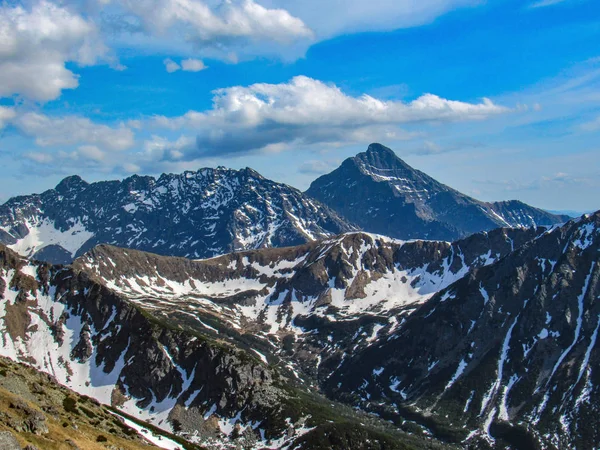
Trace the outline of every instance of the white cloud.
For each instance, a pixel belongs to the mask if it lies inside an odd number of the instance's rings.
[[[16,115],[16,114],[13,108],[0,106],[0,130],[4,128]]]
[[[60,170],[81,166],[93,169],[123,172],[155,172],[186,167],[200,160],[225,156],[236,157],[259,151],[263,153],[277,153],[292,149],[307,151],[380,141],[390,143],[423,137],[424,127],[430,124],[479,120],[512,111],[487,99],[474,103],[444,99],[432,94],[425,94],[410,102],[381,100],[368,95],[350,96],[334,85],[299,75],[286,83],[276,84],[261,83],[248,86],[235,86],[214,91],[213,107],[205,111],[190,111],[179,117],[158,116],[115,124],[97,123],[85,117],[74,115],[52,116],[19,108],[0,108],[0,119],[3,125],[11,125],[23,135],[32,139],[38,147],[45,147],[45,152],[30,152],[25,157],[40,164],[54,165]],[[301,169],[305,172],[323,171],[326,167],[314,161]],[[429,151],[434,152],[441,150],[434,144],[429,144]]]
[[[90,119],[78,116],[51,117],[40,113],[29,112],[17,116],[12,122],[22,133],[35,139],[36,144],[44,147],[60,145],[72,145],[95,146],[101,149],[111,151],[121,151],[129,149],[134,145],[134,134],[131,129],[122,124],[115,127],[94,123]]]
[[[54,159],[51,155],[47,153],[37,152],[27,152],[24,156],[28,159],[35,162],[39,164],[48,164],[54,161]]]
[[[144,142],[144,152],[137,154],[139,158],[149,163],[164,159],[173,160],[178,160],[182,158],[185,152],[195,148],[195,139],[192,137],[186,136],[182,136],[177,139],[178,140],[172,141],[160,136],[153,135],[151,139]]]
[[[478,120],[510,111],[509,109],[495,104],[490,99],[484,99],[479,103],[469,103],[444,99],[432,94],[426,94],[411,102],[383,101],[367,95],[353,97],[345,94],[336,86],[299,75],[288,83],[276,84],[255,84],[247,87],[239,86],[214,91],[213,109],[204,112],[190,111],[182,116],[171,118],[160,116],[151,119],[152,126],[174,130],[186,130],[197,133],[195,149],[186,148],[184,158],[259,150],[275,144],[308,145],[330,143],[368,142],[375,140],[397,141],[412,136],[399,128],[399,125],[424,122],[440,122]]]
[[[130,163],[126,163],[122,165],[122,167],[125,172],[133,174],[134,173],[139,173],[141,169],[138,165]]]
[[[262,55],[277,55],[287,60],[301,57],[312,43],[338,35],[355,32],[392,30],[423,25],[450,11],[463,7],[482,5],[482,0],[370,0],[304,0],[300,1],[282,0],[155,0],[95,0],[104,13],[103,22],[114,43],[128,48],[132,46],[167,53],[183,55],[198,55],[232,61]]]
[[[4,2],[0,6],[0,97],[6,97],[18,94],[37,101],[47,101],[57,98],[64,89],[72,89],[78,87],[78,77],[65,67],[65,63],[71,61],[83,65],[93,65],[100,59],[107,57],[107,49],[102,42],[94,23],[62,7],[48,1],[38,1],[30,9]]]
[[[44,102],[58,98],[63,90],[78,88],[79,78],[66,64],[72,62],[82,66],[108,62],[117,70],[125,69],[113,57],[105,42],[116,48],[142,48],[150,54],[172,53],[184,57],[191,55],[219,58],[233,62],[258,55],[278,55],[292,60],[302,55],[313,42],[338,34],[353,31],[393,29],[425,23],[454,8],[476,4],[479,0],[371,0],[347,0],[341,9],[338,0],[306,0],[298,3],[284,0],[199,0],[29,0],[24,2],[1,2],[0,8],[0,97],[20,95],[33,100]],[[178,62],[170,60],[165,61],[167,72],[180,70],[196,72],[206,68],[202,60],[189,58]]]
[[[163,61],[163,63],[165,66],[166,71],[169,73],[173,73],[177,71],[181,70],[181,66],[174,61],[169,58],[168,58]]]
[[[84,1],[76,0],[32,0],[18,4],[0,1],[0,98],[18,95],[37,101],[45,102],[58,98],[63,90],[78,88],[79,78],[66,64],[72,62],[82,66],[108,62],[117,70],[125,69],[115,59],[104,42],[129,47],[140,41],[145,42],[150,53],[156,53],[170,45],[187,55],[200,49],[225,59],[237,58],[235,50],[245,48],[252,43],[262,43],[269,47],[273,41],[285,45],[313,36],[301,20],[278,8],[266,8],[250,0],[232,0],[221,3],[208,0],[95,0]],[[200,59],[186,59],[180,64],[168,61],[167,70],[199,71],[206,68]]]
[[[231,0],[220,2],[197,0],[114,0],[100,2],[104,4],[109,4],[126,14],[126,24],[129,30],[141,31],[151,36],[176,36],[197,44],[214,42],[240,38],[255,40],[274,40],[280,42],[290,42],[298,38],[312,37],[312,31],[299,19],[284,9],[278,8],[267,8],[251,0]]]
[[[94,145],[83,145],[78,148],[78,154],[85,158],[95,161],[99,162],[104,161],[106,156],[104,152]]]
[[[203,61],[196,59],[188,58],[190,59],[183,60],[181,63],[182,70],[192,72],[198,72],[203,70],[207,68]]]
[[[173,73],[180,70],[191,72],[198,72],[203,70],[207,68],[207,67],[202,60],[189,58],[189,59],[182,60],[180,64],[176,62],[169,58],[168,58],[163,61],[165,68],[168,73]]]
[[[305,174],[312,175],[320,175],[332,171],[340,162],[334,162],[319,160],[309,160],[301,164],[298,168],[298,172]]]

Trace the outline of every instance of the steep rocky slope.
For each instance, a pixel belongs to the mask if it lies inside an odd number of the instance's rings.
[[[600,432],[595,419],[599,413],[600,397],[600,347],[597,340],[600,324],[600,212],[549,231],[489,266],[478,268],[460,280],[439,292],[413,314],[389,337],[345,361],[328,381],[327,390],[335,397],[392,418],[410,417],[429,427],[435,433],[473,448],[559,448],[590,449],[599,447]]]
[[[315,180],[305,193],[329,206],[344,217],[360,226],[363,230],[402,239],[431,239],[454,240],[478,232],[501,227],[525,227],[551,225],[569,220],[568,216],[558,216],[517,201],[490,203],[481,202],[440,183],[426,174],[411,167],[402,160],[390,149],[379,144],[371,144],[367,151],[344,161],[338,169]]]
[[[295,245],[331,236],[354,228],[326,207],[295,189],[266,179],[251,169],[236,171],[218,167],[180,174],[165,174],[158,178],[133,176],[122,181],[111,181],[88,184],[79,177],[68,177],[54,188],[41,194],[13,198],[0,207],[0,241],[24,256],[30,256],[56,263],[67,263],[101,242],[168,255],[194,257],[209,257],[237,250]]]
[[[597,339],[600,314],[597,305],[600,276],[600,217],[599,213],[552,228],[511,228],[479,233],[453,243],[438,241],[403,241],[357,232],[294,247],[245,251],[203,260],[191,260],[102,245],[83,255],[69,268],[29,262],[6,248],[0,248],[0,336],[3,340],[2,354],[53,374],[62,384],[194,442],[211,448],[438,448],[442,445],[472,448],[594,448],[599,438],[593,418],[597,412]],[[319,392],[340,403],[330,403]]]
[[[165,447],[173,447],[175,437],[158,434],[138,424],[131,419],[119,416],[93,399],[79,395],[59,385],[53,377],[7,359],[0,357],[0,447],[4,450],[34,450],[75,449],[104,450],[108,447],[130,450],[142,450],[159,449],[149,442],[154,441]]]
[[[108,246],[99,246],[73,263],[75,269],[86,273],[95,281],[126,297],[161,320],[168,320],[220,339],[226,339],[247,349],[267,361],[285,366],[294,377],[314,382],[327,377],[347,355],[391,333],[412,312],[436,292],[464,276],[470,269],[490,264],[537,236],[543,230],[499,229],[489,233],[481,233],[455,243],[428,241],[404,242],[366,233],[351,233],[320,242],[296,247],[243,252],[200,261],[166,257]]]
[[[189,442],[213,449],[318,448],[324,433],[335,441],[351,439],[357,448],[372,449],[426,448],[433,444],[400,433],[384,422],[332,403],[304,386],[286,379],[277,368],[264,363],[256,353],[239,348],[225,339],[211,338],[173,320],[162,320],[148,311],[143,303],[134,304],[121,294],[94,281],[83,271],[26,260],[4,247],[0,247],[0,354],[50,374],[59,382],[79,393],[93,398],[137,419],[178,435]]]

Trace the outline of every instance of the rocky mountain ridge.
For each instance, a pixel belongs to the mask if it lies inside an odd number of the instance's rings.
[[[399,241],[375,235],[353,233],[300,247],[243,252],[202,261],[178,260],[104,246],[79,259],[74,266],[134,302],[145,305],[151,313],[244,347],[297,381],[322,390],[333,398],[393,421],[404,431],[428,433],[446,442],[468,448],[504,448],[523,449],[594,448],[599,431],[588,417],[595,417],[598,388],[594,368],[600,355],[596,346],[600,314],[595,305],[600,296],[600,212],[551,229],[501,229],[475,235],[452,244],[432,241]]]
[[[341,399],[394,420],[410,415],[425,423],[441,422],[436,431],[441,434],[452,428],[451,439],[470,448],[492,448],[587,449],[596,448],[600,438],[600,430],[592,418],[598,414],[600,348],[597,339],[600,326],[600,211],[548,231],[493,264],[473,270],[467,276],[439,292],[416,311],[386,340],[378,342],[344,362],[328,380],[326,390],[335,398]]]
[[[295,245],[335,235],[355,228],[326,207],[289,186],[266,179],[251,169],[233,170],[220,167],[179,174],[163,174],[157,179],[147,176],[133,176],[121,181],[108,181],[89,184],[76,176],[66,178],[54,188],[38,195],[15,197],[0,207],[0,241],[22,255],[56,263],[68,263],[99,243],[105,243],[175,256],[184,256],[194,258],[209,257],[238,250]]]
[[[179,323],[217,338],[230,340],[257,354],[267,362],[286,365],[293,377],[313,383],[328,376],[351,351],[361,348],[390,333],[412,312],[436,292],[462,277],[472,269],[493,263],[541,233],[540,229],[499,229],[489,233],[481,233],[455,243],[428,241],[405,242],[358,232],[297,247],[242,252],[199,261],[167,257],[102,245],[75,261],[74,269],[85,273],[93,280],[124,296],[161,319]]]
[[[302,385],[286,379],[277,368],[266,364],[259,355],[234,345],[225,339],[212,338],[175,321],[161,320],[142,304],[132,302],[118,292],[94,281],[83,271],[26,260],[5,247],[0,247],[0,321],[1,355],[50,374],[60,383],[149,425],[176,434],[191,444],[213,449],[318,448],[323,439],[332,439],[336,442],[356,441],[356,448],[373,449],[425,448],[425,441],[400,433],[384,422],[331,402]]]
[[[6,249],[0,249],[1,334],[3,355],[44,370],[75,390],[209,448],[347,448],[348,442],[359,442],[352,448],[412,448],[444,445],[471,448],[592,448],[598,431],[587,418],[595,414],[598,312],[596,308],[600,235],[600,213],[552,228],[509,228],[480,233],[453,243],[441,241],[403,241],[357,232],[289,248],[270,248],[241,252],[203,260],[176,258],[102,245],[83,255],[70,268],[33,263]],[[397,428],[370,415],[357,416],[363,410],[394,422]],[[318,391],[341,403],[331,405]],[[370,424],[357,435],[359,422]]]
[[[367,151],[345,160],[339,168],[316,179],[305,193],[327,205],[364,230],[401,239],[455,240],[477,232],[503,227],[517,227],[548,226],[568,221],[569,217],[552,214],[517,201],[486,203],[463,194],[441,183],[424,173],[409,166],[390,149],[380,144],[371,144]]]
[[[258,248],[292,246],[324,239],[344,232],[361,230],[403,239],[457,240],[471,234],[500,227],[545,226],[568,220],[566,216],[554,215],[517,201],[488,203],[478,201],[446,186],[407,165],[389,149],[373,143],[367,151],[345,161],[339,169],[316,180],[305,194],[289,186],[266,179],[251,169],[233,170],[222,167],[174,174],[164,174],[157,178],[135,175],[124,180],[88,183],[77,176],[67,177],[54,188],[43,193],[12,198],[0,207],[0,242],[22,255],[55,263],[67,264],[99,244],[108,244],[166,255],[199,258]]]

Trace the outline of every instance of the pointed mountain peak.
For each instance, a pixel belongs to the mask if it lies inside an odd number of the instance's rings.
[[[355,157],[351,159],[360,169],[364,173],[368,175],[375,173],[381,175],[380,171],[391,172],[397,172],[396,176],[407,176],[416,171],[414,169],[397,156],[395,152],[382,144],[374,143],[368,146],[367,152],[358,153]]]
[[[54,189],[61,194],[72,191],[82,191],[90,184],[85,181],[78,175],[75,175],[64,178]]]
[[[380,156],[390,156],[397,157],[394,151],[391,149],[381,144],[377,143],[373,143],[371,144],[370,144],[367,150],[368,155],[369,154],[376,154]]]

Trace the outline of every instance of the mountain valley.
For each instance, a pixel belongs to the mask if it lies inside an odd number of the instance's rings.
[[[484,203],[458,193],[408,166],[390,150],[375,143],[366,152],[344,162],[338,170],[315,181],[306,193],[265,179],[252,170],[207,169],[155,178],[134,176],[121,182],[87,183],[73,176],[43,194],[11,199],[0,208],[0,311],[1,363],[14,372],[47,378],[78,405],[95,404],[89,423],[110,424],[113,417],[123,426],[104,428],[107,444],[90,443],[88,448],[135,448],[153,444],[165,449],[447,449],[470,448],[529,449],[591,448],[600,438],[594,420],[598,391],[596,346],[600,313],[594,304],[599,297],[600,212],[569,220],[518,202]],[[20,444],[51,445],[7,425],[0,420],[0,431],[7,430]],[[26,393],[36,411],[45,407],[35,395]],[[352,205],[337,203],[345,189]],[[364,211],[371,204],[368,214],[351,216],[348,210]]]

